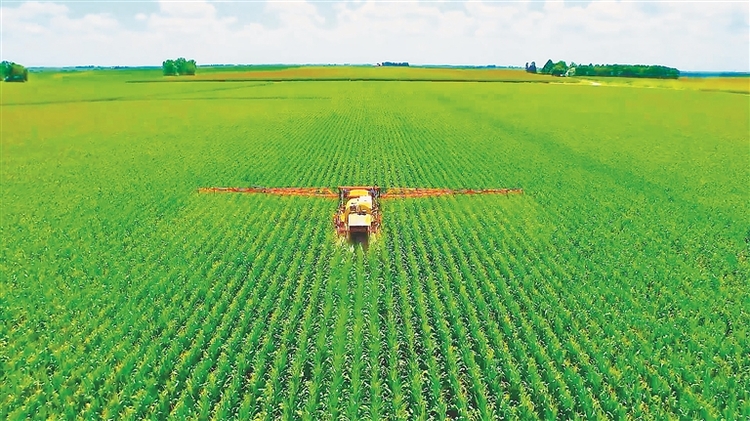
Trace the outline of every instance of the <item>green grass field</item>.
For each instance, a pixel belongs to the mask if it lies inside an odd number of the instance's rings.
[[[0,307],[0,419],[8,419],[344,419],[740,419],[750,417],[750,150],[747,94],[571,84],[380,82],[268,82],[127,84],[126,80],[154,78],[153,72],[102,72],[33,75],[29,84],[2,84]],[[384,201],[383,231],[367,249],[337,245],[331,219],[338,203],[327,199],[196,193],[201,186],[336,186],[362,183],[384,186],[470,188],[523,187],[524,196],[462,196]]]

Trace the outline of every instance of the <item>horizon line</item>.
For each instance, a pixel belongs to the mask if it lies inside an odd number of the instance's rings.
[[[368,66],[377,67],[377,64],[383,62],[367,63],[251,63],[221,63],[199,64],[196,67],[232,67],[255,66],[296,66],[301,67],[326,66]],[[118,68],[160,68],[161,65],[150,64],[136,65],[106,65],[87,64],[83,65],[48,65],[24,66],[29,69],[54,69],[97,68],[111,69]],[[524,69],[524,66],[514,65],[481,64],[411,63],[406,61],[409,65],[400,67],[461,67],[494,68]],[[714,69],[708,70],[704,69],[698,70],[687,70],[677,69],[682,73],[720,73],[743,74],[750,75],[750,71],[746,70],[718,70]],[[606,65],[612,65],[616,64],[627,65],[638,65],[640,64],[608,63]],[[384,67],[398,67],[400,66],[381,66]]]

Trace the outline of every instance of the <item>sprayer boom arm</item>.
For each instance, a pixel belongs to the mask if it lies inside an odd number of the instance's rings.
[[[255,186],[256,187],[212,187],[200,188],[197,190],[201,193],[257,193],[287,196],[313,196],[331,198],[337,198],[339,195],[329,188],[305,187],[271,187],[271,188]]]
[[[378,193],[378,197],[384,199],[428,197],[450,195],[499,194],[507,195],[512,194],[523,194],[523,189],[518,188],[488,189],[456,189],[434,188],[405,188],[398,187],[394,188],[389,188],[383,193]],[[328,188],[306,187],[263,187],[255,186],[253,187],[207,187],[197,189],[201,193],[258,193],[285,196],[300,196],[334,198],[338,198],[339,194]],[[339,189],[348,190],[355,189],[359,187],[342,187]],[[371,190],[374,187],[364,187]]]

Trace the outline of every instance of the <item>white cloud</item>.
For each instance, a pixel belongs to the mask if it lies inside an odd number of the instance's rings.
[[[275,13],[286,26],[290,27],[301,24],[308,26],[312,23],[322,24],[325,23],[325,18],[319,14],[317,9],[314,4],[305,1],[301,2],[268,2],[264,10],[269,13]]]
[[[178,34],[177,36],[184,36],[184,34],[192,34],[205,37],[208,33],[213,37],[219,34],[226,32],[228,27],[238,20],[234,17],[219,18],[213,5],[205,1],[179,2],[161,0],[159,3],[160,13],[154,13],[147,17],[147,25],[151,33],[163,35]]]
[[[80,31],[90,32],[109,31],[118,27],[118,21],[107,14],[88,14],[79,19],[72,19],[65,15],[52,16],[49,21],[49,30],[56,32],[82,32]]]
[[[68,10],[67,6],[54,3],[30,1],[20,4],[17,8],[5,7],[3,9],[3,23],[5,23],[6,19],[10,22],[21,20],[26,20],[35,18],[41,16],[57,16],[67,14]]]
[[[23,24],[21,27],[23,32],[31,34],[40,34],[45,32],[46,28],[40,25],[31,23],[27,23],[29,24]]]
[[[160,11],[164,14],[177,17],[196,18],[213,18],[216,14],[216,10],[214,6],[206,1],[189,1],[181,2],[165,0],[158,1]]]
[[[194,58],[200,63],[308,63],[362,63],[389,60],[423,63],[508,64],[520,65],[528,61],[544,62],[547,58],[599,63],[658,63],[689,70],[706,69],[749,70],[748,3],[716,2],[672,2],[596,1],[586,4],[548,1],[538,8],[527,2],[467,2],[462,5],[437,3],[354,1],[338,3],[331,7],[306,1],[286,2],[270,1],[257,13],[228,15],[220,2],[197,1],[181,2],[161,0],[155,13],[140,12],[118,17],[104,13],[92,13],[73,18],[69,7],[60,3],[27,2],[14,7],[2,6],[2,44],[4,56],[30,65],[99,64],[159,64],[164,58],[181,55]],[[146,24],[138,30],[127,18]]]
[[[95,33],[101,31],[110,31],[118,27],[118,21],[109,14],[105,13],[93,14],[87,14],[79,18],[70,18],[68,6],[54,3],[26,2],[16,8],[2,7],[2,25],[3,47],[9,46],[5,40],[6,36],[12,39],[25,34],[38,36],[45,35],[52,38],[62,34],[77,32]],[[15,45],[10,45],[11,49]]]

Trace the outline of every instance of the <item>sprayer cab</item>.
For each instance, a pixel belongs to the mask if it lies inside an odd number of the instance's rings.
[[[341,186],[338,188],[339,194],[339,207],[334,217],[334,222],[338,234],[342,236],[348,236],[352,233],[359,233],[374,234],[380,229],[381,217],[379,204],[380,194],[380,188],[376,186]]]

